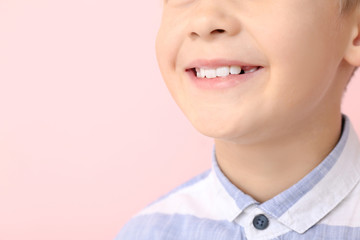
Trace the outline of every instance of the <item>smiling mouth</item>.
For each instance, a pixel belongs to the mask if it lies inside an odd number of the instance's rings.
[[[249,73],[252,73],[264,67],[260,66],[246,66],[242,67],[238,66],[222,66],[224,67],[212,68],[192,68],[185,70],[187,71],[191,71],[196,77],[200,79],[205,78],[224,78],[229,76],[230,75],[245,75]]]

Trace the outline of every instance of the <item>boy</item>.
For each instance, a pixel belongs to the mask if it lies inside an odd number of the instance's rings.
[[[360,144],[348,117],[340,113],[341,102],[343,94],[356,66],[360,66],[360,1],[346,0],[165,0],[162,21],[156,43],[157,58],[163,78],[176,103],[199,132],[214,139],[212,168],[181,186],[147,207],[128,222],[120,232],[116,239],[127,240],[156,240],[299,239],[354,240],[360,238]]]

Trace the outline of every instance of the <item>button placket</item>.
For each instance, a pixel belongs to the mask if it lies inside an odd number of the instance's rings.
[[[275,239],[282,235],[287,233],[291,231],[291,229],[287,227],[267,213],[266,213],[261,209],[259,209],[257,205],[252,205],[245,209],[235,220],[236,223],[243,227],[247,239],[252,240],[256,240]],[[257,229],[254,225],[254,219],[260,215],[266,216],[265,217],[262,222],[259,220],[259,224],[263,226],[265,218],[268,220],[266,229],[260,230],[262,229]],[[257,226],[257,221],[255,221],[255,222]],[[260,217],[257,218],[261,220]]]

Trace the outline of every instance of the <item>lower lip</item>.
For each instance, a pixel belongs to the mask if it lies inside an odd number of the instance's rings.
[[[264,67],[260,67],[259,69],[255,71],[250,73],[240,74],[234,75],[236,74],[231,74],[225,77],[207,78],[200,78],[196,77],[195,72],[191,70],[186,71],[191,80],[191,81],[197,88],[204,89],[224,89],[234,87],[242,83],[246,82],[250,80],[263,71]]]

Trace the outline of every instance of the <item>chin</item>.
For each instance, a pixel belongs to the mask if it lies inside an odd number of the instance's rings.
[[[219,139],[231,141],[233,139],[235,139],[242,135],[241,133],[242,131],[240,127],[236,127],[228,122],[222,122],[199,121],[195,122],[192,122],[193,127],[200,133],[205,136],[210,137],[215,139]]]
[[[266,129],[260,127],[259,122],[248,119],[210,119],[212,120],[200,118],[202,119],[191,119],[191,123],[195,129],[203,135],[214,139],[229,142],[236,144],[252,144],[260,142],[266,138],[269,133]]]

